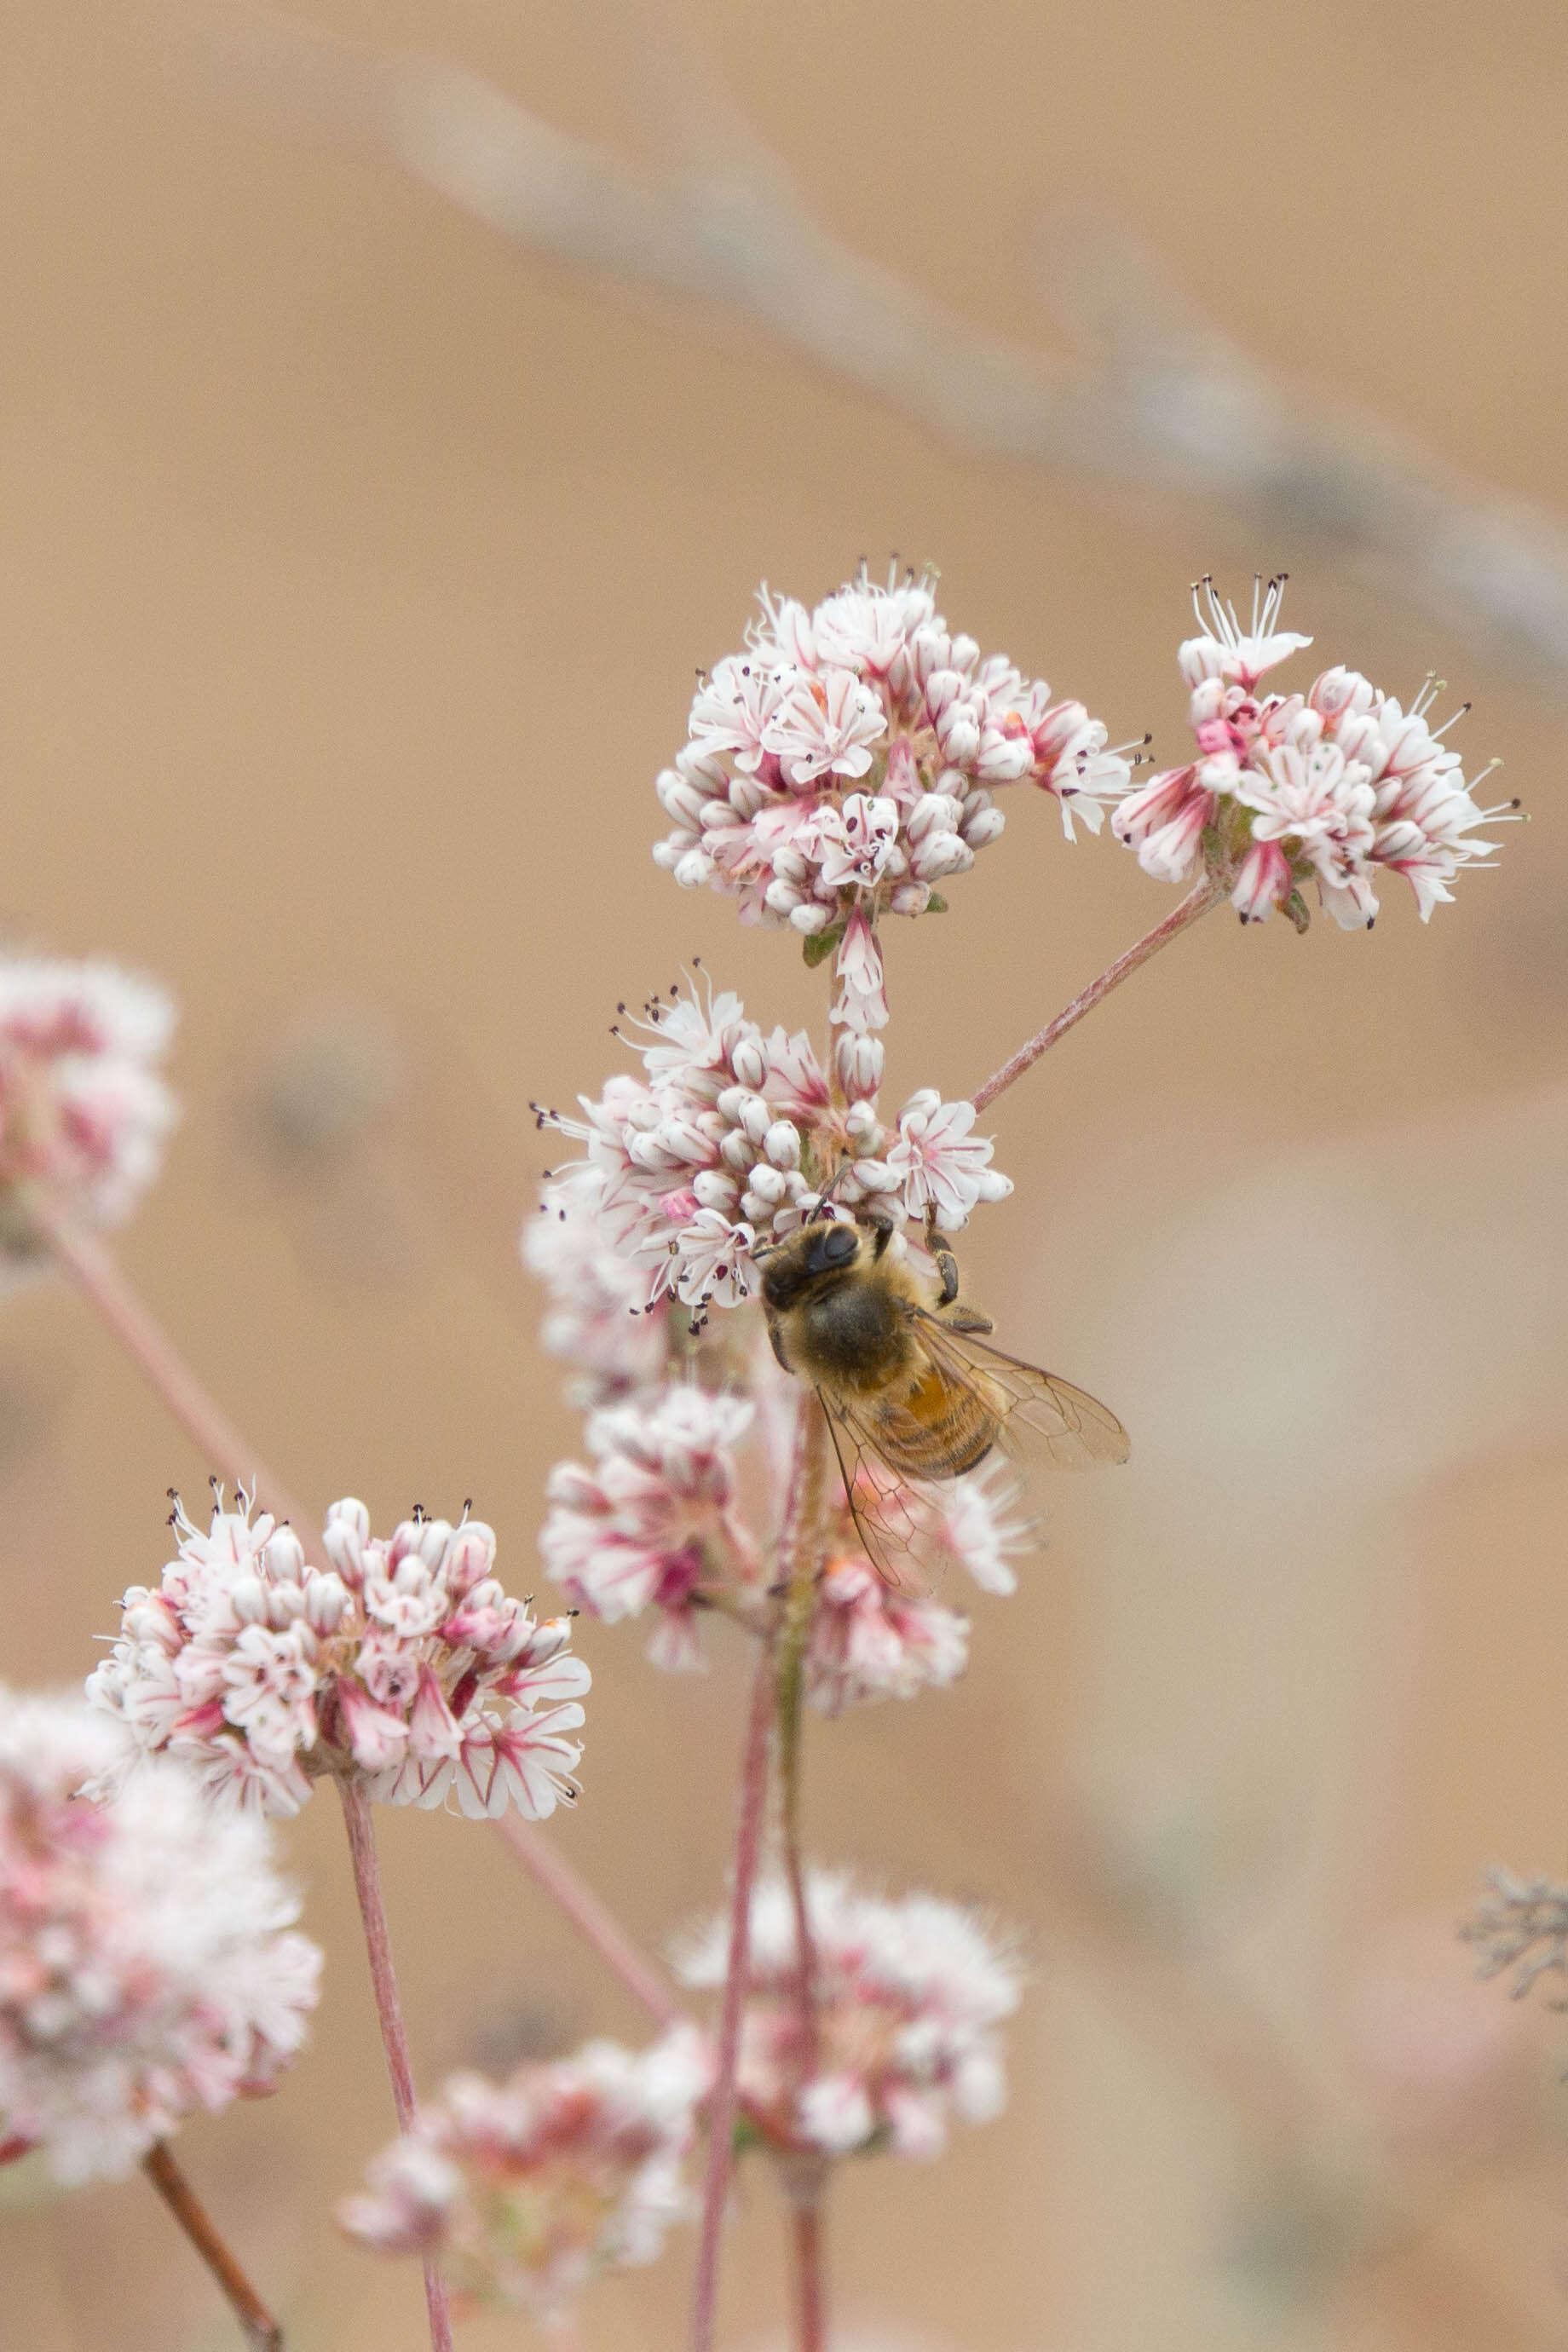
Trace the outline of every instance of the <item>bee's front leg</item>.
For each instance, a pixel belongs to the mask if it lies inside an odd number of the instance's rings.
[[[960,1281],[958,1265],[949,1240],[936,1226],[933,1213],[928,1213],[926,1228],[926,1245],[934,1260],[942,1287],[939,1304],[942,1308],[951,1306],[959,1297]]]
[[[928,1216],[926,1244],[934,1260],[942,1283],[942,1295],[936,1310],[952,1328],[987,1334],[994,1328],[992,1319],[974,1309],[959,1303],[960,1278],[958,1265],[948,1238],[936,1227],[933,1217]]]

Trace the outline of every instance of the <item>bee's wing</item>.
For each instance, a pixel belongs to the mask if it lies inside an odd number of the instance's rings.
[[[893,1587],[906,1583],[901,1566],[912,1553],[918,1531],[907,1479],[886,1455],[871,1422],[818,1389],[816,1393],[828,1426],[842,1480],[845,1504],[861,1546],[879,1575]]]
[[[1108,1407],[1065,1380],[1005,1354],[972,1332],[957,1330],[936,1315],[918,1308],[911,1314],[919,1344],[945,1378],[956,1386],[981,1384],[985,1391],[1002,1391],[1003,1444],[1008,1451],[1038,1457],[1057,1467],[1079,1470],[1100,1463],[1122,1463],[1131,1452],[1128,1433]]]

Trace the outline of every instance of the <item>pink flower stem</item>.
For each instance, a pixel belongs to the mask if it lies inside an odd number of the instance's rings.
[[[819,2185],[815,2193],[799,2199],[792,2208],[792,2231],[795,2295],[795,2352],[824,2352],[827,2341],[825,2302],[822,2198]],[[819,2167],[817,2176],[819,2183],[824,2174]]]
[[[370,1797],[361,1783],[339,1778],[337,1785],[343,1813],[378,2016],[400,2131],[409,2133],[417,2118],[410,2058],[381,1890]],[[423,2266],[432,2352],[452,2352],[452,2334],[447,2286],[436,2255],[426,2254]]]
[[[715,2075],[709,2104],[708,2152],[691,2329],[691,2352],[712,2352],[720,2249],[731,2165],[741,2033],[746,1986],[751,1905],[760,1853],[769,1774],[769,1735],[774,1708],[775,1674],[772,1643],[763,1646],[753,1681],[742,1758],[728,1955]]]
[[[25,1211],[60,1267],[70,1276],[215,1472],[245,1485],[275,1517],[289,1520],[305,1541],[310,1517],[256,1455],[191,1370],[176,1347],[141,1300],[105,1246],[79,1227],[53,1196],[40,1186],[26,1194]]]
[[[1193,889],[1163,920],[1122,954],[983,1084],[972,1098],[976,1113],[984,1109],[1127,977],[1224,898],[1224,886],[1206,871]]]
[[[142,2158],[142,2168],[225,2294],[253,2352],[280,2352],[283,2339],[281,2329],[260,2299],[174,2158],[166,2142],[157,2141]]]
[[[512,1853],[547,1892],[629,1993],[665,2028],[677,2024],[684,2013],[674,1993],[615,1916],[534,1823],[527,1822],[510,1808],[493,1825]]]
[[[827,1472],[829,1432],[820,1402],[811,1395],[803,1398],[798,1421],[791,1492],[781,1550],[787,1579],[782,1606],[776,1671],[782,1856],[794,1915],[796,1957],[796,2095],[814,2078],[817,2067],[816,1957],[806,1900],[800,1824],[805,1652],[817,1603],[824,1548],[823,1510]],[[824,2298],[820,2264],[820,2204],[826,2183],[825,2168],[808,2161],[792,2173],[791,2192],[795,2210],[795,2241],[801,2327],[799,2352],[821,2352]]]

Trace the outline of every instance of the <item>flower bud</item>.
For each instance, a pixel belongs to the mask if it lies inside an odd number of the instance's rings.
[[[880,1087],[885,1061],[885,1049],[879,1038],[847,1031],[839,1034],[837,1045],[837,1055],[839,1076],[847,1093],[854,1097],[873,1097]]]
[[[759,1035],[746,1034],[740,1039],[730,1055],[731,1066],[741,1085],[755,1092],[759,1092],[767,1079],[770,1066],[766,1046]]]
[[[801,1153],[801,1139],[797,1128],[790,1120],[778,1120],[769,1127],[763,1139],[763,1148],[766,1157],[775,1169],[788,1170],[799,1167]]]
[[[735,1179],[716,1170],[704,1170],[694,1178],[691,1189],[696,1203],[702,1208],[718,1210],[727,1214],[733,1209],[737,1195]]]
[[[972,812],[966,811],[962,823],[962,835],[971,849],[976,851],[994,841],[1005,829],[1005,818],[1004,813],[990,805]]]
[[[713,859],[701,848],[693,848],[681,856],[673,868],[673,877],[679,886],[684,888],[699,888],[709,880],[714,870]]]
[[[268,1613],[268,1593],[260,1578],[254,1575],[245,1575],[237,1578],[230,1591],[230,1601],[236,1616],[241,1623],[266,1623]]]
[[[828,929],[835,919],[835,908],[816,903],[795,907],[789,917],[790,923],[798,930],[807,936],[818,934]]]
[[[906,819],[906,831],[911,843],[922,842],[933,832],[943,834],[952,832],[958,823],[961,813],[959,802],[944,793],[932,792],[923,794],[916,800]]]
[[[298,1583],[302,1580],[305,1563],[302,1545],[291,1528],[282,1526],[274,1532],[265,1548],[263,1555],[268,1572],[277,1580]]]
[[[349,1602],[347,1590],[338,1574],[329,1571],[311,1576],[304,1585],[305,1612],[308,1622],[315,1632],[324,1635],[335,1632]]]
[[[660,772],[656,782],[656,792],[662,806],[675,823],[689,833],[698,831],[700,821],[700,813],[705,805],[705,796],[700,785],[680,775],[677,770],[666,769]]]
[[[764,894],[764,902],[773,912],[790,918],[802,902],[802,892],[795,883],[783,878],[775,878],[768,887]]]
[[[902,917],[913,917],[923,913],[929,906],[931,895],[931,885],[924,881],[910,880],[899,883],[889,894],[888,901],[890,912]]]

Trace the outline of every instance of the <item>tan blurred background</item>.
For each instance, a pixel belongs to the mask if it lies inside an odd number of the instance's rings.
[[[734,312],[572,268],[482,226],[332,117],[243,16],[14,0],[0,29],[0,749],[8,782],[1,915],[12,939],[142,966],[179,992],[184,1127],[123,1258],[259,1450],[310,1496],[363,1494],[378,1523],[473,1496],[527,1591],[546,1469],[576,1443],[514,1246],[542,1154],[525,1104],[596,1088],[616,1060],[606,1023],[695,952],[764,1020],[817,1018],[822,989],[790,948],[655,872],[653,774],[680,740],[692,670],[734,646],[759,578],[815,599],[867,553],[938,562],[949,618],[1174,760],[1184,737],[1173,654],[1194,572],[1292,572],[1288,621],[1401,693],[1435,666],[1477,701],[1464,749],[1500,752],[1534,822],[1424,930],[1401,896],[1370,938],[1211,922],[1136,981],[995,1108],[998,1158],[1017,1186],[969,1246],[975,1293],[1007,1299],[1008,1339],[1105,1393],[1135,1432],[1130,1470],[1046,1496],[1048,1546],[1011,1602],[978,1601],[971,1673],[956,1692],[813,1728],[809,1806],[818,1852],[994,1906],[1025,1930],[1037,1975],[1013,2040],[1011,2111],[932,2168],[868,2165],[845,2182],[832,2222],[836,2294],[879,2352],[1280,2352],[1568,2345],[1568,2021],[1511,2010],[1449,1939],[1488,1862],[1561,1872],[1567,1862],[1563,1179],[1568,1168],[1561,751],[1565,671],[1485,644],[1463,591],[1435,602],[1394,519],[1369,562],[1353,498],[1225,491],[1225,402],[1191,420],[1218,474],[1183,484],[977,451]],[[838,239],[906,282],[906,320],[1053,364],[1070,354],[1042,299],[1040,222],[1087,198],[1302,408],[1348,402],[1460,476],[1562,512],[1566,21],[1558,6],[1281,5],[685,5],[640,26],[612,4],[318,0],[317,29],[466,66],[569,135],[656,163],[704,63]],[[71,1295],[40,1285],[0,1318],[0,1494],[7,1681],[72,1679],[164,1550],[165,1486],[201,1492],[201,1462]],[[273,2103],[188,2129],[181,2152],[281,2309],[297,2352],[409,2352],[423,2340],[416,2277],[340,2244],[328,2212],[392,2124],[334,1808],[320,1801],[286,1836],[331,1964],[315,2045]],[[942,922],[894,927],[889,1089],[964,1092],[1171,901],[1108,842],[1066,847],[1048,806],[1020,804]],[[405,1812],[384,1820],[389,1903],[422,2074],[642,2024],[479,1828]],[[634,1630],[594,1629],[585,1802],[560,1840],[651,1943],[716,1895],[730,1835],[739,1658],[696,1684],[657,1676]],[[231,2324],[140,2180],[42,2208],[0,2175],[0,2342],[11,2352],[224,2347]],[[681,2341],[691,2239],[589,2306],[588,2352],[658,2352]],[[782,2315],[775,2203],[756,2178],[730,2254],[728,2340],[760,2342]],[[718,170],[739,151],[701,98],[687,155]],[[526,2339],[524,2324],[480,2321],[472,2352]]]

